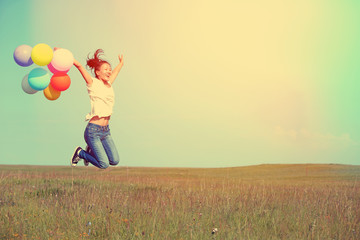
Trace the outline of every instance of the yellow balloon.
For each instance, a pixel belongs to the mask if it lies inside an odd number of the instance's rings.
[[[47,88],[43,90],[44,95],[47,99],[52,101],[58,99],[60,97],[61,93],[61,92],[54,89],[51,85],[50,83]]]
[[[39,44],[38,44],[32,48],[31,57],[32,61],[36,64],[40,66],[43,66],[48,65],[51,61],[53,57],[53,51],[51,47],[46,44],[42,43],[41,43]]]

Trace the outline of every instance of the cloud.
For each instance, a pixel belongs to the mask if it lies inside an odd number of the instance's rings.
[[[355,146],[360,146],[360,142],[353,140],[348,133],[344,133],[338,136],[330,133],[325,134],[308,130],[303,128],[298,130],[294,129],[285,129],[280,126],[276,127],[274,132],[277,139],[280,140],[285,141],[289,144],[296,145],[302,147],[307,147],[313,149],[325,150],[326,149],[342,149]]]

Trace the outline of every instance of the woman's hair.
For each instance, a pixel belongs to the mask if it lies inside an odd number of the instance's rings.
[[[104,51],[101,49],[97,49],[94,54],[93,58],[89,58],[89,54],[87,60],[87,66],[91,69],[92,69],[96,77],[97,77],[96,71],[99,70],[102,64],[106,63],[110,65],[109,62],[106,61],[101,59],[100,56],[104,54]]]

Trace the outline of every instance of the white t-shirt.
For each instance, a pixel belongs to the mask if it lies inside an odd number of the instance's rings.
[[[87,121],[91,119],[93,116],[103,117],[111,116],[113,108],[115,100],[113,87],[111,85],[110,87],[104,84],[103,81],[96,78],[92,78],[94,82],[90,85],[92,86],[87,85],[88,92],[90,99],[91,109],[90,113],[86,115],[86,117],[85,121]]]

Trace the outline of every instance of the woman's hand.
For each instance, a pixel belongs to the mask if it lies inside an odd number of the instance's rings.
[[[123,65],[123,55],[121,54],[122,55],[119,54],[118,56],[120,64]]]
[[[75,58],[73,63],[75,67],[79,68],[81,65]]]

